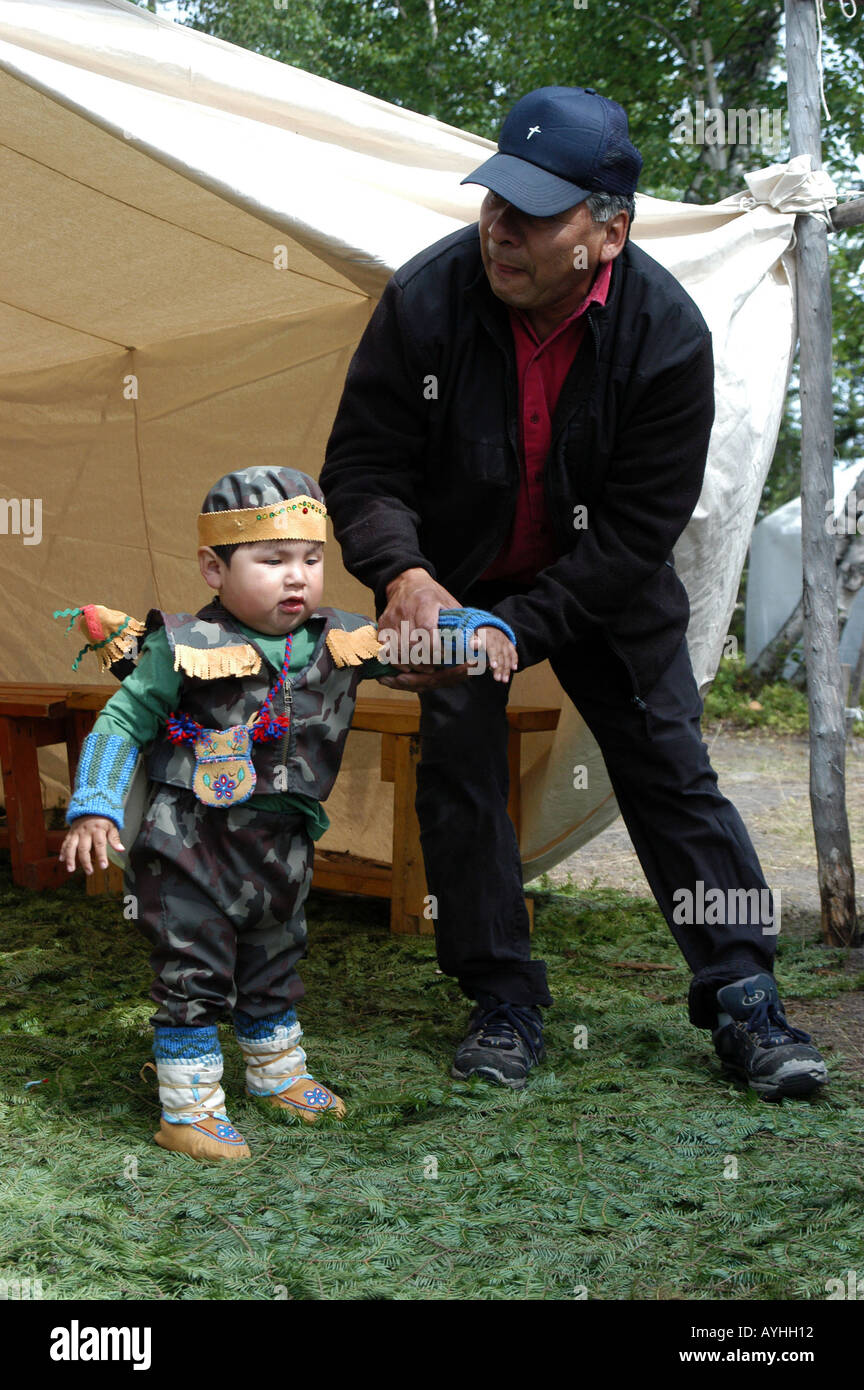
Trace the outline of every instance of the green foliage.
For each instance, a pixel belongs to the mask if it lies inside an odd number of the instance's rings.
[[[830,1093],[813,1102],[763,1103],[723,1078],[707,1037],[686,1021],[687,970],[654,904],[618,893],[557,891],[540,904],[533,950],[548,961],[555,1008],[547,1013],[548,1060],[522,1094],[450,1079],[448,1067],[468,1009],[453,982],[437,974],[431,939],[390,937],[382,904],[314,896],[310,904],[310,958],[302,967],[308,994],[300,1009],[315,1072],[347,1098],[349,1118],[308,1127],[242,1097],[242,1067],[229,1027],[222,1029],[230,1114],[254,1148],[251,1163],[209,1167],[161,1150],[151,1141],[159,1113],[153,1083],[138,1078],[150,1046],[147,948],[115,900],[86,898],[81,881],[38,896],[13,888],[4,855],[0,859],[0,1077],[5,1169],[0,1200],[0,1278],[41,1278],[46,1299],[212,1299],[571,1300],[580,1285],[599,1299],[823,1299],[825,1281],[859,1265],[863,1230],[861,1169],[864,1086],[835,1058]],[[811,941],[783,939],[778,973],[784,995],[832,995],[855,982],[842,970],[844,955]],[[632,958],[673,967],[646,975],[614,967]],[[738,1156],[739,1179],[723,1178],[727,1154]],[[588,1027],[588,1048],[573,1047],[575,1025]]]
[[[723,657],[711,686],[704,699],[703,726],[718,723],[744,729],[766,730],[778,734],[806,736],[809,730],[808,694],[785,681],[762,684],[751,668],[745,665],[743,658]],[[864,737],[864,720],[852,724],[852,734],[856,737]]]
[[[782,681],[763,685],[744,662],[743,658],[724,657],[704,702],[703,722],[708,723],[719,721],[741,727],[767,729],[779,734],[807,734],[809,727],[807,694]]]
[[[646,190],[705,201],[724,196],[742,167],[752,167],[752,150],[746,146],[713,147],[678,143],[670,139],[684,102],[702,99],[710,106],[714,90],[725,109],[785,106],[785,81],[780,57],[782,8],[768,0],[753,0],[744,15],[737,0],[712,0],[708,3],[662,0],[641,12],[623,0],[578,8],[569,0],[396,0],[288,0],[278,7],[272,0],[179,0],[188,23],[231,42],[491,138],[513,101],[534,87],[555,84],[595,85],[627,106],[635,139],[646,159]],[[826,91],[833,118],[828,137],[831,158],[850,169],[849,150],[860,139],[858,121],[862,67],[857,28],[831,9],[826,17]]]
[[[492,139],[509,107],[524,93],[541,85],[593,85],[628,108],[632,136],[644,155],[641,191],[673,200],[713,202],[744,188],[743,173],[790,157],[781,5],[765,0],[664,0],[641,9],[621,0],[577,7],[569,0],[288,0],[278,7],[273,0],[178,0],[187,23],[226,40]],[[847,21],[838,4],[825,9],[823,54],[825,93],[831,117],[823,126],[823,161],[837,184],[840,201],[861,191],[861,131],[864,126],[864,31],[860,17]],[[853,460],[864,451],[864,290],[861,273],[864,232],[830,236],[835,349],[836,447],[839,460]],[[707,109],[782,112],[781,146],[687,144],[671,137],[685,109],[701,99]],[[800,422],[797,370],[792,370],[786,411],[758,515],[764,515],[800,492]]]

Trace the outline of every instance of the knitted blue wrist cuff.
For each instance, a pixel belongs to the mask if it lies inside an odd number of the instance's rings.
[[[490,626],[499,629],[506,635],[513,645],[517,646],[515,634],[508,624],[491,613],[477,608],[459,608],[447,610],[440,610],[438,617],[438,626],[442,628],[454,628],[470,634],[479,627]]]
[[[111,819],[122,831],[124,812],[124,798],[129,787],[139,754],[139,747],[130,740],[118,735],[99,733],[94,730],[87,735],[83,743],[75,778],[75,785],[65,818],[67,826],[76,818],[87,815],[98,815]]]

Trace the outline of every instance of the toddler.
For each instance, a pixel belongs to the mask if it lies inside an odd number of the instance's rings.
[[[142,748],[151,791],[140,831],[127,849],[125,889],[136,896],[136,924],[152,945],[154,1055],[162,1112],[156,1143],[196,1158],[239,1159],[251,1156],[248,1145],[227,1118],[217,1020],[229,1010],[245,1061],[247,1093],[312,1122],[324,1111],[342,1118],[344,1102],[309,1071],[295,1006],[305,993],[296,965],[306,953],[305,902],[312,878],[313,844],[330,824],[322,807],[339,769],[360,680],[395,673],[380,659],[375,625],[359,614],[321,606],[326,516],[323,494],[313,478],[291,469],[253,467],[227,474],[209,490],[198,519],[199,566],[215,597],[196,614],[150,611],[144,625],[124,617],[127,641],[136,630],[142,643],[134,667],[119,640],[98,644],[114,657],[115,673],[129,672],[84,741],[66,819],[69,830],[59,854],[71,872],[76,862],[92,873],[91,852],[105,868],[107,845],[123,853],[124,800]],[[469,627],[488,627],[495,677],[508,680],[516,660],[507,626],[488,614],[472,614]]]

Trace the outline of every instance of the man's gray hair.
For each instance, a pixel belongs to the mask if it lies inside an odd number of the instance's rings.
[[[596,192],[589,195],[585,202],[595,223],[605,223],[620,212],[627,212],[629,216],[629,221],[631,225],[635,218],[635,197],[623,195]]]

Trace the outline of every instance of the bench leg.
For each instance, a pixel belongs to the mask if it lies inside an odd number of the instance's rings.
[[[419,826],[415,808],[416,770],[420,755],[419,737],[414,736],[395,737],[390,745],[393,759],[394,789],[393,863],[391,898],[391,932],[401,934],[434,935],[434,921],[423,913],[428,892],[421,847]]]
[[[13,880],[19,886],[35,890],[55,886],[64,881],[66,872],[56,855],[50,857],[44,816],[37,755],[39,745],[37,722],[33,720],[0,718],[0,751]]]
[[[96,716],[94,712],[87,710],[72,710],[67,713],[65,720],[67,759],[70,789],[74,787],[74,781],[83,743],[88,733],[92,730]]]
[[[384,734],[382,741],[382,780],[394,782],[394,816],[391,903],[391,933],[434,935],[434,921],[431,915],[426,917],[428,890],[415,805],[417,767],[420,760],[420,740],[415,736]],[[521,817],[520,774],[521,731],[511,729],[508,747],[510,770],[510,792],[508,810],[519,836]],[[534,898],[525,897],[532,932],[534,921]],[[434,904],[429,904],[430,915]]]
[[[103,870],[99,865],[94,863],[93,874],[85,876],[86,890],[87,895],[124,894],[124,875],[122,870],[116,865],[109,861],[108,869]]]

